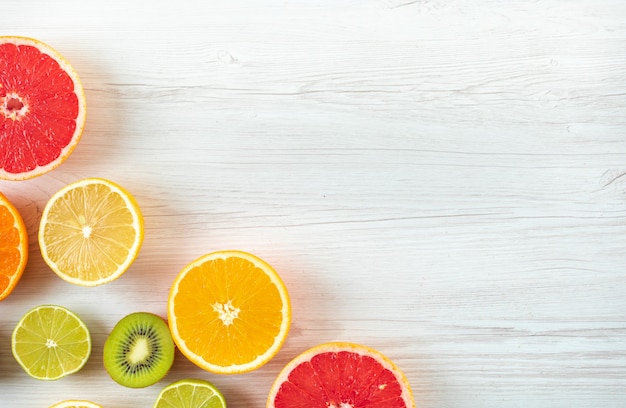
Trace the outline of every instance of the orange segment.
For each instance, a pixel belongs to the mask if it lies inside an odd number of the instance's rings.
[[[28,237],[26,229],[21,216],[17,210],[1,192],[0,195],[0,301],[7,297],[14,289],[22,275],[28,260]]]
[[[291,311],[287,289],[279,276],[271,266],[256,256],[240,251],[219,251],[204,256],[187,265],[178,275],[171,289],[168,301],[168,318],[174,340],[183,354],[199,367],[212,372],[225,374],[240,373],[253,370],[268,362],[279,350],[286,338],[291,320]]]

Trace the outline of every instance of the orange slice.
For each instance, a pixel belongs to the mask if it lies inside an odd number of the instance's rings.
[[[82,134],[86,117],[86,100],[82,85],[76,72],[60,54],[49,46],[35,39],[15,36],[0,36],[0,179],[21,180],[35,177],[50,171],[60,165],[71,153],[78,143]]]
[[[317,407],[329,407],[336,408],[351,407],[374,408],[414,408],[415,405],[407,378],[391,360],[372,348],[358,344],[342,342],[331,342],[314,347],[302,353],[285,366],[276,379],[270,391],[267,402],[267,408]]]
[[[28,258],[28,238],[27,231],[20,213],[4,195],[0,192],[0,301],[4,299],[13,291],[21,277],[26,266]]]
[[[139,207],[133,196],[125,189],[112,181],[96,178],[87,178],[67,185],[52,196],[43,210],[38,235],[39,245],[43,259],[58,276],[71,283],[82,286],[94,286],[113,281],[125,273],[137,257],[142,244],[144,235],[143,218]]]
[[[268,362],[279,350],[286,338],[291,320],[291,311],[288,293],[283,281],[271,266],[256,256],[242,251],[219,251],[202,256],[185,267],[176,278],[170,291],[168,302],[168,317],[173,339],[183,354],[196,365],[208,371],[221,374],[231,374],[247,372],[258,368]]]

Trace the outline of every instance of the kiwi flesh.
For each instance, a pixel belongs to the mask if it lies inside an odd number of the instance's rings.
[[[159,316],[146,312],[137,312],[128,315],[121,319],[112,330],[104,344],[103,362],[106,370],[113,380],[126,387],[133,388],[141,388],[149,386],[159,381],[167,374],[173,363],[175,346],[166,322]]]

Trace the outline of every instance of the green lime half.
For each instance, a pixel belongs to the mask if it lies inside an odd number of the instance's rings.
[[[160,393],[153,408],[226,408],[226,402],[221,392],[212,384],[206,381],[197,379],[184,379],[175,382],[165,387]]]
[[[42,380],[55,380],[76,372],[82,368],[90,356],[91,348],[91,340],[89,332],[86,326],[78,316],[64,307],[52,305],[42,305],[32,309],[26,313],[18,323],[12,334],[12,351],[15,358],[20,365],[31,377]]]

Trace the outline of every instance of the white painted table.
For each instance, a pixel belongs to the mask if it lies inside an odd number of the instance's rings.
[[[0,33],[40,38],[64,54],[76,68],[86,87],[88,117],[84,138],[68,161],[48,175],[25,182],[0,182],[0,188],[22,211],[31,237],[30,263],[16,291],[0,305],[0,407],[43,407],[69,397],[92,399],[109,408],[151,407],[160,389],[171,381],[188,377],[208,378],[222,389],[231,407],[264,408],[267,391],[281,367],[305,348],[331,340],[353,341],[375,347],[394,360],[407,373],[419,407],[626,407],[626,3],[620,0],[472,1],[383,0],[325,1],[94,2],[5,0],[0,15]],[[294,321],[288,340],[274,361],[254,372],[237,376],[216,376],[197,369],[179,354],[170,375],[157,385],[141,390],[124,389],[109,379],[102,366],[102,349],[107,333],[122,316],[138,310],[165,314],[167,293],[176,274],[188,262],[209,251],[235,248],[255,253],[273,265],[283,277],[292,295]],[[39,215],[49,196],[70,181],[93,176],[109,178],[128,188],[137,197],[146,218],[146,238],[138,260],[121,280],[96,288],[75,287],[60,280],[43,264],[36,241]],[[93,356],[81,372],[56,382],[38,382],[22,372],[10,354],[10,334],[19,317],[33,306],[45,303],[63,304],[81,315],[93,332]]]

